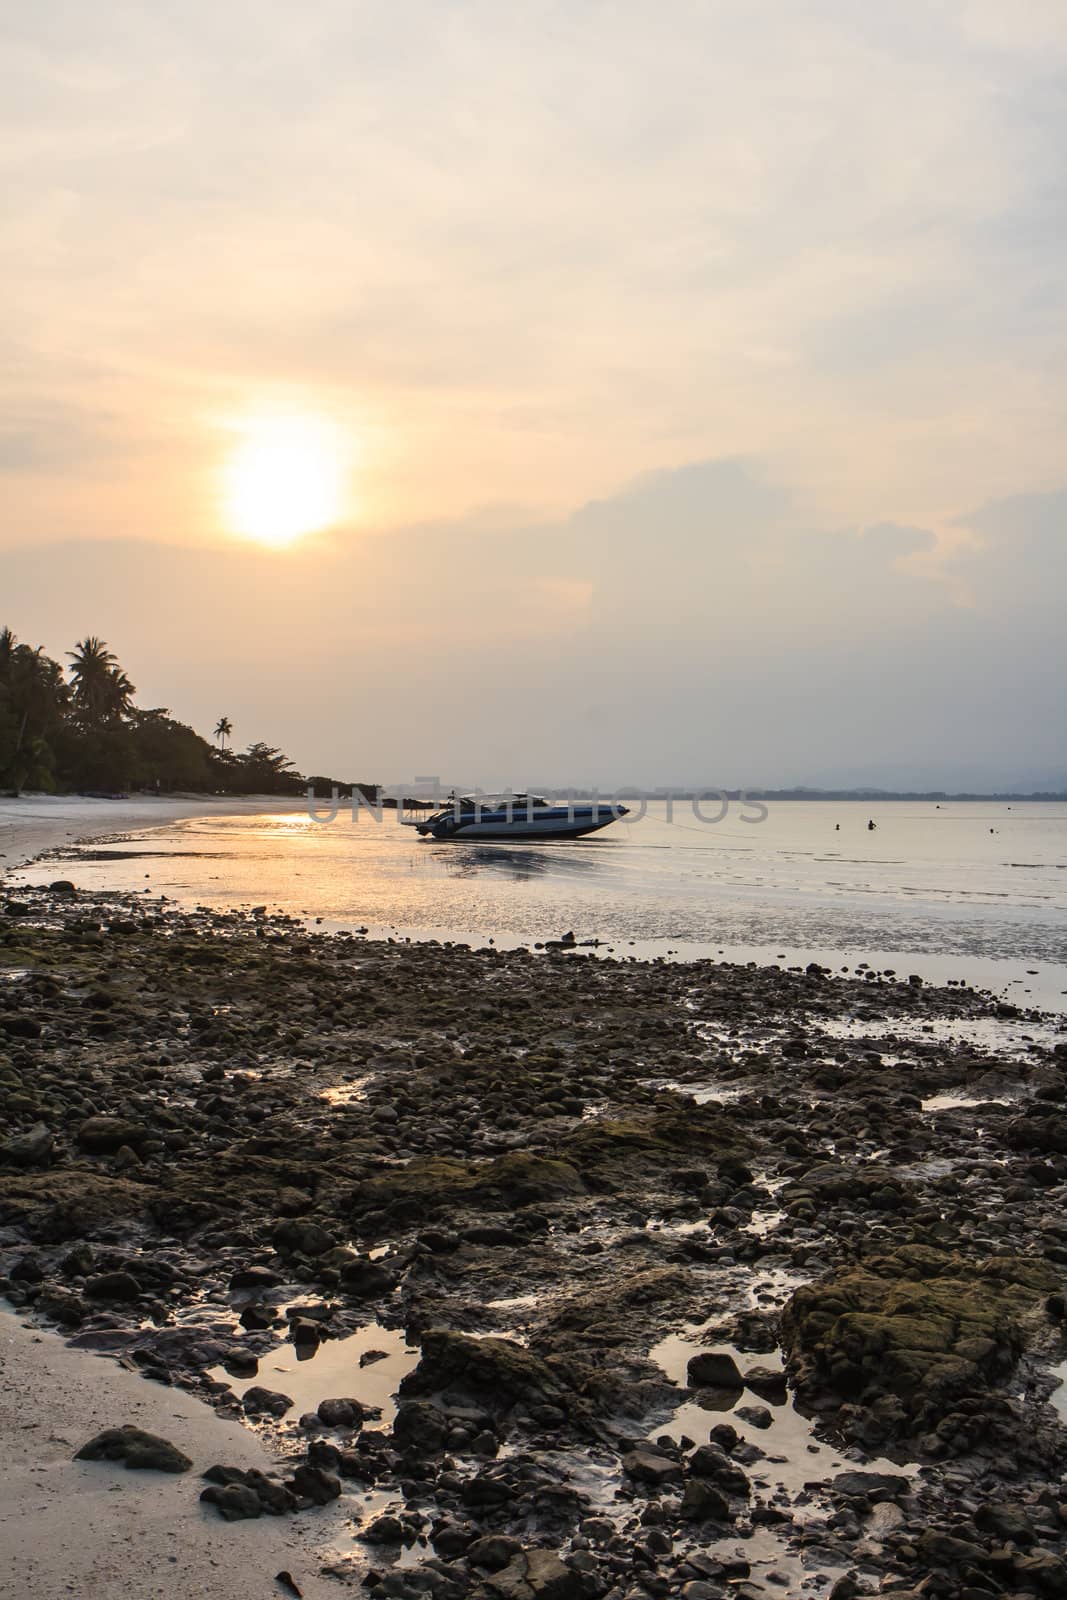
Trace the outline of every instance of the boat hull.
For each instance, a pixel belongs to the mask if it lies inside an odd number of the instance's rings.
[[[417,825],[419,834],[439,841],[456,842],[554,842],[577,839],[607,827],[624,813],[624,808],[598,807],[576,807],[572,811],[567,808],[554,809],[550,815],[530,816],[520,812],[509,819],[506,815],[483,814],[479,817],[450,816]]]

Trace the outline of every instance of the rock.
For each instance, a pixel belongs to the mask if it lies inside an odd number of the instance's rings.
[[[972,1541],[959,1538],[931,1529],[925,1529],[916,1542],[916,1546],[921,1557],[935,1566],[951,1567],[965,1565],[982,1567],[986,1564],[987,1554],[982,1547]]]
[[[479,1402],[499,1411],[519,1400],[554,1404],[566,1410],[573,1399],[555,1372],[542,1359],[514,1341],[497,1337],[477,1338],[447,1330],[429,1330],[421,1336],[421,1358],[416,1368],[401,1381],[400,1395],[423,1395],[454,1387],[470,1392]]]
[[[328,1504],[332,1500],[338,1498],[341,1492],[340,1479],[324,1467],[305,1462],[297,1468],[287,1486],[299,1497],[320,1506]]]
[[[436,1453],[444,1448],[448,1432],[448,1422],[435,1406],[427,1402],[417,1401],[403,1401],[398,1407],[393,1425],[393,1437],[403,1446],[413,1446],[426,1453]]]
[[[391,1271],[373,1261],[358,1259],[343,1266],[340,1272],[340,1285],[347,1293],[359,1299],[374,1299],[390,1293],[396,1284],[396,1277]]]
[[[271,1515],[284,1515],[296,1509],[297,1501],[291,1492],[282,1484],[268,1477],[256,1469],[243,1470],[238,1468],[217,1465],[208,1469],[203,1476],[210,1482],[223,1488],[234,1486],[243,1487],[255,1494],[260,1506],[259,1510],[246,1513],[257,1516],[264,1512]],[[228,1504],[233,1508],[251,1504],[245,1496],[233,1498]],[[202,1494],[201,1498],[217,1504],[216,1499]],[[220,1505],[221,1514],[226,1514]]]
[[[264,1514],[264,1505],[255,1491],[243,1483],[234,1482],[223,1486],[211,1485],[201,1492],[200,1501],[214,1505],[220,1514],[227,1521],[256,1519]]]
[[[353,1194],[355,1215],[382,1210],[392,1221],[430,1219],[446,1212],[451,1214],[461,1205],[477,1206],[486,1210],[511,1212],[518,1207],[542,1201],[558,1200],[586,1193],[586,1186],[580,1173],[569,1160],[548,1158],[516,1150],[470,1167],[469,1163],[437,1157],[419,1157],[400,1168],[365,1179]]]
[[[43,1123],[37,1123],[25,1133],[11,1137],[0,1144],[0,1161],[6,1161],[18,1166],[37,1166],[49,1163],[55,1148],[55,1141],[50,1129]]]
[[[268,1267],[261,1265],[252,1265],[237,1270],[230,1276],[229,1285],[230,1289],[264,1289],[278,1286],[283,1281],[280,1275]]]
[[[757,1365],[746,1370],[743,1375],[744,1386],[764,1398],[777,1402],[785,1401],[787,1393],[787,1377],[785,1371]]]
[[[56,1288],[47,1288],[38,1297],[34,1303],[35,1312],[51,1319],[65,1327],[71,1328],[77,1326],[88,1314],[91,1307],[77,1294]]]
[[[138,1299],[142,1291],[140,1283],[131,1273],[123,1271],[113,1271],[90,1277],[85,1284],[85,1294],[92,1299],[128,1302]]]
[[[0,1013],[0,1032],[6,1033],[10,1038],[36,1039],[40,1037],[43,1031],[42,1025],[38,1019],[29,1015],[17,1013]]]
[[[337,1243],[336,1238],[321,1226],[313,1222],[292,1219],[283,1221],[276,1226],[272,1234],[272,1244],[279,1253],[291,1255],[298,1254],[314,1259],[326,1255]]]
[[[318,1322],[305,1317],[297,1317],[289,1321],[288,1336],[295,1347],[306,1347],[316,1346],[323,1340],[323,1333]]]
[[[192,1461],[173,1445],[162,1438],[130,1425],[103,1430],[76,1452],[74,1460],[103,1461],[125,1461],[127,1469],[146,1469],[172,1473],[184,1473],[192,1467]]]
[[[985,1502],[977,1508],[974,1519],[976,1526],[984,1532],[994,1533],[1001,1538],[1022,1546],[1030,1546],[1038,1542],[1038,1534],[1023,1507],[1006,1503]]]
[[[466,1554],[473,1565],[491,1571],[499,1571],[506,1567],[522,1550],[520,1540],[502,1535],[488,1535],[477,1539],[467,1548]]]
[[[861,1411],[883,1405],[883,1434],[907,1435],[934,1428],[961,1398],[986,1392],[990,1383],[1009,1375],[1024,1347],[1026,1319],[1058,1282],[1058,1272],[1039,1257],[990,1256],[980,1261],[912,1243],[884,1256],[870,1256],[858,1267],[845,1267],[795,1291],[782,1314],[780,1336],[800,1401],[826,1407],[826,1399],[857,1402]]]
[[[294,1400],[280,1392],[270,1390],[263,1386],[255,1385],[247,1390],[242,1399],[242,1408],[246,1416],[270,1415],[277,1418],[282,1416],[293,1406]]]
[[[258,1357],[249,1351],[237,1348],[231,1348],[224,1357],[223,1366],[228,1375],[241,1379],[255,1376],[258,1372],[259,1362]]]
[[[122,1118],[106,1116],[93,1116],[84,1121],[78,1129],[77,1140],[80,1148],[91,1154],[113,1154],[126,1144],[138,1152],[150,1137],[150,1130],[142,1125]]]
[[[703,1387],[741,1390],[744,1386],[744,1380],[733,1356],[727,1352],[703,1351],[691,1357],[687,1365],[687,1381],[690,1387]]]
[[[1039,1594],[1049,1597],[1053,1600],[1063,1600],[1067,1595],[1067,1565],[1061,1557],[1050,1551],[1042,1550],[1026,1555],[1019,1555],[1014,1558],[1012,1570],[1015,1581],[1025,1586],[1027,1592],[1031,1593],[1036,1588]]]
[[[268,1307],[253,1304],[243,1307],[240,1313],[239,1320],[242,1326],[251,1331],[261,1331],[270,1328],[277,1319],[277,1314]]]
[[[760,1429],[766,1429],[771,1427],[773,1420],[773,1416],[769,1408],[754,1406],[737,1406],[734,1413],[743,1420]]]
[[[896,1499],[911,1492],[910,1480],[901,1475],[858,1470],[840,1472],[832,1480],[832,1491],[846,1497],[866,1497],[875,1502],[885,1499]]]
[[[749,1480],[741,1467],[729,1459],[717,1445],[710,1443],[693,1451],[685,1464],[688,1477],[714,1483],[725,1492],[742,1496],[747,1498],[751,1492]]]
[[[404,1540],[405,1527],[396,1516],[387,1514],[379,1517],[365,1528],[359,1536],[365,1543],[383,1545],[400,1543]]]
[[[637,1481],[657,1485],[682,1481],[683,1469],[679,1462],[658,1452],[650,1446],[641,1445],[623,1456],[622,1465],[624,1472]]]
[[[564,1564],[560,1557],[552,1551],[543,1549],[526,1549],[515,1555],[506,1567],[488,1577],[485,1582],[486,1589],[505,1600],[580,1600],[583,1587],[579,1575]]]
[[[329,1427],[339,1427],[354,1428],[361,1425],[363,1420],[363,1407],[358,1400],[351,1398],[332,1398],[321,1401],[316,1409],[319,1420]]]
[[[724,1495],[710,1482],[700,1479],[691,1479],[686,1485],[681,1501],[680,1514],[684,1520],[699,1522],[711,1520],[725,1523],[733,1520],[729,1505]]]

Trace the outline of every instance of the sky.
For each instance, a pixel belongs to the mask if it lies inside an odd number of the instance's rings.
[[[770,3],[433,0],[218,3],[39,0],[0,21],[0,620],[59,657],[87,632],[107,638],[147,703],[207,729],[228,714],[239,745],[261,737],[288,750],[302,769],[391,782],[421,773],[486,784],[876,784],[951,788],[1067,785],[1067,631],[1061,622],[1067,562],[1067,15],[1060,0]]]

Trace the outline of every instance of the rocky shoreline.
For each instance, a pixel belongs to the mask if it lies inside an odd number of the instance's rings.
[[[1067,1356],[1067,1032],[1062,1019],[1024,1013],[959,985],[935,990],[903,974],[601,961],[565,941],[542,953],[364,941],[272,917],[169,912],[145,899],[89,896],[62,885],[0,892],[0,1288],[20,1311],[61,1327],[75,1346],[108,1355],[263,1431],[279,1463],[270,1479],[218,1463],[203,1493],[225,1517],[304,1514],[339,1498],[350,1535],[322,1553],[321,1572],[389,1599],[562,1600],[883,1593],[941,1596],[1067,1595],[1067,1432],[1055,1407],[1057,1367]]]

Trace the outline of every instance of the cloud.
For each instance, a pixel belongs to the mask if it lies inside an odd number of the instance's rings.
[[[88,630],[106,636],[149,701],[207,727],[225,710],[244,739],[263,737],[291,749],[303,768],[369,776],[432,771],[484,783],[598,781],[606,783],[892,781],[900,784],[1035,783],[1062,767],[1067,648],[1054,616],[1062,591],[1061,497],[1022,497],[968,517],[982,543],[956,552],[947,578],[915,569],[915,559],[937,547],[933,532],[882,520],[865,529],[812,527],[801,503],[758,462],[723,460],[648,476],[559,520],[425,524],[372,540],[320,540],[279,555],[244,546],[205,550],[194,564],[183,548],[142,542],[72,543],[60,551],[23,548],[5,562],[5,615],[19,634],[60,652]],[[962,609],[952,586],[962,576],[981,600]]]
[[[0,74],[6,129],[0,155],[9,309],[30,365],[6,381],[7,408],[17,412],[36,373],[54,400],[113,408],[123,424],[125,502],[98,491],[17,498],[15,526],[40,538],[92,536],[117,520],[126,534],[199,542],[218,533],[209,496],[187,487],[211,469],[212,419],[284,387],[371,439],[362,486],[372,520],[399,527],[421,516],[464,517],[483,500],[520,502],[548,516],[613,492],[621,471],[662,471],[680,460],[737,455],[772,460],[829,521],[934,521],[953,507],[1051,478],[1066,420],[1051,331],[1064,320],[1061,41],[1042,4],[1005,24],[984,2],[904,0],[883,17],[837,0],[792,11],[768,0],[733,9],[680,0],[667,27],[642,1],[523,7],[413,0],[384,9],[320,0],[296,14],[279,0],[225,7],[192,0],[178,12],[104,0],[88,14],[68,0],[45,0],[12,22]],[[142,471],[145,436],[170,438],[170,452]]]

